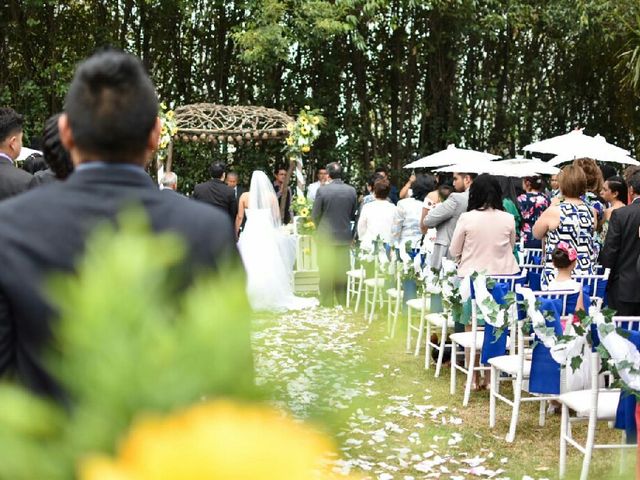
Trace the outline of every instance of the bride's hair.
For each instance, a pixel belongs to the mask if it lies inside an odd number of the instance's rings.
[[[274,226],[280,226],[281,222],[278,201],[273,185],[267,176],[263,171],[257,170],[252,173],[249,194],[249,208],[257,210],[270,210]]]

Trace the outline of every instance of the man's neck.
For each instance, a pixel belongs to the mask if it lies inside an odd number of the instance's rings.
[[[3,150],[0,150],[0,157],[5,158],[9,160],[13,163],[15,162],[15,158],[14,158],[7,152]]]

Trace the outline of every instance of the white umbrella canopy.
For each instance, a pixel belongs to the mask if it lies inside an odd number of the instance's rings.
[[[475,173],[480,174],[485,173],[502,176],[522,178],[532,176],[538,176],[542,174],[557,174],[560,170],[556,167],[552,167],[545,163],[537,159],[525,159],[517,158],[507,160],[495,161],[462,162],[437,169],[436,172],[454,172]]]
[[[524,147],[523,150],[534,152],[553,154],[557,156],[548,163],[553,166],[571,161],[577,158],[581,158],[586,157],[605,162],[609,162],[635,164],[635,160],[629,157],[629,151],[612,144],[608,143],[604,137],[598,134],[594,137],[584,134],[582,129],[578,129],[566,134],[554,137],[530,144]]]
[[[472,150],[456,148],[452,143],[446,149],[419,159],[404,166],[404,168],[435,168],[462,162],[485,161],[499,159],[500,157],[489,153]]]
[[[22,161],[29,157],[31,155],[36,153],[42,155],[42,152],[38,150],[32,149],[26,147],[22,147],[18,157],[17,156],[16,161]]]

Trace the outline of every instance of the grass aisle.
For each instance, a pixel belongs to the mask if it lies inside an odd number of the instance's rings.
[[[462,408],[462,377],[456,395],[449,396],[449,369],[444,367],[439,379],[433,378],[433,369],[424,371],[424,356],[416,357],[405,352],[402,327],[393,340],[385,336],[386,322],[376,321],[368,328],[361,315],[353,315],[341,309],[320,309],[259,318],[255,324],[254,341],[258,382],[272,391],[273,400],[300,418],[320,421],[333,429],[341,445],[342,458],[336,460],[336,472],[358,471],[368,478],[385,480],[435,478],[461,479],[466,478],[557,478],[559,434],[559,416],[548,417],[546,427],[537,425],[537,404],[524,404],[515,442],[511,445],[504,441],[510,416],[507,405],[499,404],[497,426],[492,432],[488,427],[488,392],[473,393],[468,408]],[[633,453],[627,454],[628,467],[622,475],[618,466],[619,453],[597,451],[593,457],[590,479],[633,478]],[[569,449],[569,478],[577,477],[582,458],[576,450]],[[619,440],[619,433],[601,425],[596,439]],[[575,431],[584,432],[580,424]]]

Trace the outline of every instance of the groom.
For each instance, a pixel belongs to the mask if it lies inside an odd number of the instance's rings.
[[[339,163],[334,162],[327,165],[329,180],[323,187],[318,190],[313,206],[312,217],[318,229],[331,244],[333,257],[337,268],[332,268],[326,265],[320,265],[320,284],[321,302],[323,306],[334,306],[336,296],[339,304],[345,304],[346,297],[345,269],[348,269],[350,263],[349,252],[352,236],[352,221],[354,221],[357,207],[357,195],[354,188],[342,182],[342,168]]]

